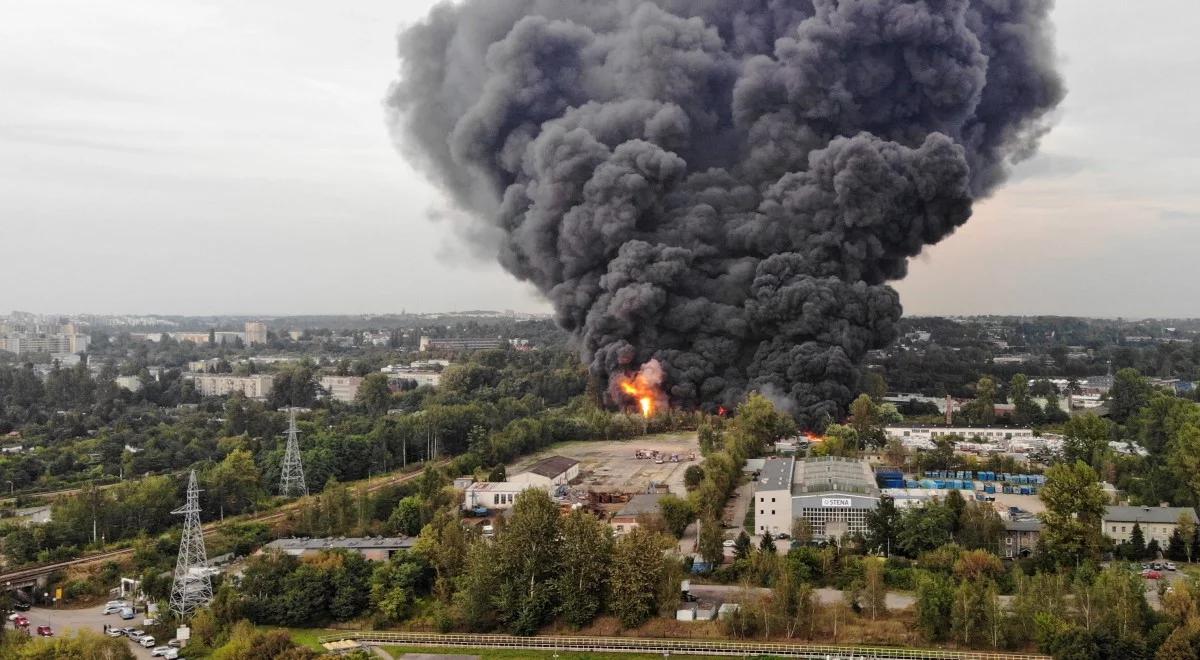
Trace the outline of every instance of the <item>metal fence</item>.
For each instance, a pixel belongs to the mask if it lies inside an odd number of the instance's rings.
[[[367,644],[380,644],[460,647],[464,648],[529,649],[549,651],[604,652],[629,652],[662,654],[665,658],[671,655],[705,655],[735,657],[770,656],[824,660],[1049,660],[1047,656],[969,651],[948,651],[899,648],[702,640],[575,636],[545,636],[523,637],[505,635],[453,634],[359,631],[326,636],[319,639],[321,643],[352,640]]]

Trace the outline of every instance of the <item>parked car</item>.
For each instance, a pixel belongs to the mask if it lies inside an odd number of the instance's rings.
[[[20,611],[28,611],[32,608],[30,602],[18,601],[13,606],[15,610]]]
[[[156,646],[151,651],[151,656],[154,657],[166,656],[169,653],[177,653],[176,649],[169,646]]]
[[[782,532],[777,534],[776,534],[775,538],[781,540],[786,540],[790,538],[789,534]]]
[[[731,548],[735,546],[735,541],[732,539],[727,539],[723,541],[723,547],[727,548]]]
[[[106,632],[107,636],[114,638],[118,638],[124,636],[124,630],[117,628],[111,628]]]
[[[1152,562],[1150,566],[1151,569],[1153,570],[1160,571],[1164,569],[1163,565],[1159,562]]]
[[[1169,571],[1175,571],[1177,570],[1177,566],[1175,563],[1171,562],[1167,562],[1165,565],[1166,570]]]
[[[167,641],[167,645],[171,647],[178,648],[182,648],[183,644],[181,640],[173,638]]]
[[[110,603],[105,606],[103,610],[103,615],[109,615],[115,613],[120,613],[123,609],[127,609],[128,605],[123,603],[118,604],[114,604]]]
[[[30,625],[28,620],[25,616],[21,615],[16,615],[14,619],[12,619],[15,627],[20,628],[26,628]]]
[[[151,648],[156,646],[156,640],[151,636],[148,635],[141,638],[138,642],[140,645],[146,648]]]
[[[120,610],[120,615],[121,619],[126,620],[132,620],[135,616],[134,610],[130,607],[126,607]]]
[[[1151,569],[1142,572],[1142,577],[1153,580],[1157,580],[1162,578],[1162,574],[1158,571]]]
[[[50,637],[54,635],[52,628],[48,625],[37,626],[36,632],[38,636],[46,637]]]
[[[146,636],[146,632],[140,629],[133,630],[127,630],[126,633],[130,640],[137,642],[140,642],[142,638]]]

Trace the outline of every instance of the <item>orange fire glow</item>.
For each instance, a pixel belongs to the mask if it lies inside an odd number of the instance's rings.
[[[813,432],[809,431],[805,431],[804,434],[805,438],[811,443],[818,443],[824,441],[824,437]]]
[[[652,416],[654,411],[654,402],[653,391],[642,384],[635,378],[631,378],[620,383],[620,387],[624,393],[637,400],[643,417],[648,418]]]

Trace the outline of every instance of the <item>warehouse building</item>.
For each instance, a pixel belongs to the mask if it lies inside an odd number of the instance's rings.
[[[755,487],[754,501],[756,533],[792,534],[794,520],[803,518],[809,523],[813,540],[828,541],[866,532],[866,515],[878,506],[880,493],[868,461],[832,457],[803,458],[769,458],[764,464]]]
[[[1131,541],[1134,524],[1139,525],[1146,543],[1156,540],[1164,549],[1178,526],[1182,516],[1194,524],[1198,523],[1195,510],[1189,507],[1108,506],[1102,520],[1102,531],[1116,543]]]

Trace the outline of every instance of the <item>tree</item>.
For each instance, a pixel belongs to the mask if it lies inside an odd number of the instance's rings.
[[[884,494],[880,499],[878,506],[873,510],[868,512],[866,518],[866,541],[868,549],[875,551],[882,551],[889,554],[896,541],[896,536],[900,521],[900,513],[895,504],[894,499]]]
[[[765,530],[760,540],[759,550],[764,554],[771,556],[775,556],[777,553],[777,548],[774,539],[773,534]]]
[[[1177,530],[1182,538],[1186,555],[1186,561],[1191,562],[1195,551],[1196,543],[1197,527],[1194,516],[1184,513],[1179,516],[1177,523]]]
[[[858,438],[864,447],[882,447],[886,439],[880,420],[880,414],[879,407],[869,395],[863,393],[850,404],[850,425],[855,431]]]
[[[682,538],[688,526],[695,517],[695,512],[689,502],[668,493],[659,500],[660,513],[668,531],[677,538]]]
[[[1109,453],[1109,442],[1112,436],[1112,424],[1091,412],[1070,419],[1063,427],[1063,459],[1069,462],[1083,461],[1095,468],[1099,469],[1105,456]]]
[[[813,540],[813,532],[811,523],[807,517],[800,516],[793,519],[791,534],[794,541],[802,545],[807,545]]]
[[[560,519],[558,507],[545,491],[538,489],[528,489],[517,494],[511,517],[496,539],[497,582],[494,586],[494,601],[498,610],[498,616],[512,634],[532,635],[549,620],[556,608],[555,579],[561,572]]]
[[[704,478],[704,471],[702,467],[698,465],[689,465],[684,474],[684,480],[685,488],[690,491],[698,487]]]
[[[259,477],[260,472],[254,461],[252,452],[245,449],[235,449],[209,471],[202,480],[205,484],[210,497],[222,516],[226,514],[235,515],[247,510],[256,502],[261,492]]]
[[[947,576],[929,573],[924,573],[917,578],[916,610],[916,625],[930,641],[939,641],[945,639],[948,627],[947,622],[951,620],[951,614],[956,602],[955,593],[951,582]]]
[[[868,371],[863,375],[862,392],[868,396],[877,403],[882,403],[888,392],[888,385],[883,376],[876,372],[872,371]]]
[[[699,541],[699,553],[704,561],[715,567],[720,565],[724,558],[724,536],[720,523],[716,518],[709,516],[700,520]]]
[[[366,376],[361,383],[356,394],[356,403],[361,406],[371,415],[382,415],[391,407],[392,397],[386,374],[376,372]]]
[[[1147,554],[1146,544],[1143,530],[1141,528],[1139,523],[1135,522],[1132,529],[1130,539],[1130,549],[1131,559],[1136,560],[1140,560],[1146,558]]]
[[[749,558],[751,549],[751,540],[748,534],[743,529],[736,538],[734,546],[734,560],[743,560]]]
[[[401,533],[408,536],[416,536],[421,530],[424,525],[425,507],[424,500],[417,496],[408,496],[398,502],[388,521],[389,525]]]
[[[1095,471],[1084,462],[1078,461],[1072,464],[1064,463],[1051,466],[1046,472],[1047,480],[1039,495],[1046,508],[1041,515],[1045,528],[1042,535],[1047,550],[1056,564],[1075,564],[1078,560],[1099,556],[1102,541],[1100,526],[1108,499],[1100,486]]]
[[[1178,528],[1173,530],[1168,542],[1166,553],[1166,557],[1170,560],[1175,561],[1187,561],[1187,553],[1182,534]]]
[[[579,628],[591,622],[601,608],[606,586],[607,568],[612,552],[612,539],[608,526],[592,515],[577,508],[562,521],[561,551],[565,559],[557,583],[557,592],[562,600],[558,610],[568,625]]]
[[[887,589],[883,561],[878,559],[869,558],[864,561],[864,572],[862,584],[860,603],[864,612],[873,620],[887,613],[886,600]]]
[[[1145,406],[1151,395],[1152,389],[1148,382],[1133,368],[1122,368],[1114,376],[1113,385],[1109,392],[1109,401],[1110,419],[1119,424],[1123,424]]]
[[[1014,408],[1012,423],[1018,425],[1024,426],[1039,422],[1042,411],[1033,401],[1030,392],[1028,378],[1025,374],[1019,373],[1013,376],[1010,382],[1009,396]]]
[[[647,620],[656,612],[656,594],[665,569],[664,564],[662,540],[640,526],[616,541],[613,551],[609,577],[610,600],[609,608],[625,628],[635,628]]]

